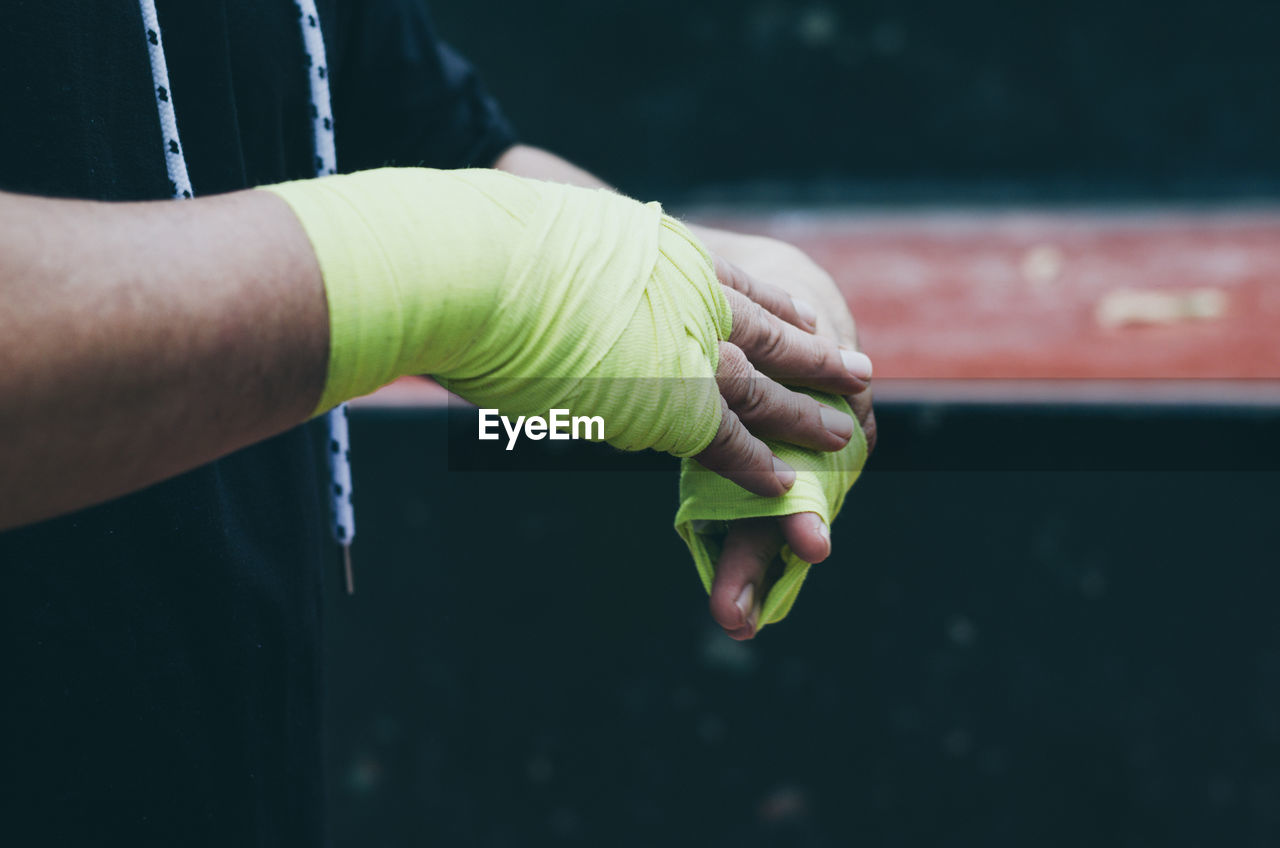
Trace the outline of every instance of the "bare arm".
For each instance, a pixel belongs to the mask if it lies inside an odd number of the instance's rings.
[[[183,203],[105,204],[0,195],[0,528],[22,524],[112,498],[184,471],[299,423],[318,405],[330,366],[328,305],[311,242],[289,206],[275,196],[252,192]],[[345,220],[349,226],[319,227],[337,275],[327,288],[344,292],[342,326],[349,329],[332,402],[375,388],[374,381],[431,370],[432,356],[460,343],[432,321],[470,320],[492,305],[489,288],[503,283],[493,268],[493,236],[510,248],[525,236],[513,217],[487,194],[466,187],[478,176],[454,177],[426,169],[407,169],[393,178],[384,170],[334,179],[355,193],[294,183],[295,202],[320,209],[312,223]],[[833,344],[799,331],[736,290],[742,280],[721,278],[733,329],[718,356],[723,414],[711,443],[697,455],[703,464],[759,494],[775,496],[788,489],[795,475],[760,439],[776,437],[816,449],[837,450],[847,443],[853,422],[838,412],[834,424],[817,401],[760,376],[743,363],[757,363],[764,375],[796,375],[801,384],[832,392],[856,391],[858,379]],[[426,233],[464,222],[472,238],[466,244],[405,235],[404,222]],[[367,232],[370,221],[397,233],[392,250]],[[691,317],[706,328],[713,317],[705,301],[667,307],[709,312]],[[459,192],[445,203],[436,192],[448,187]],[[537,303],[529,302],[525,319],[536,319]],[[690,247],[687,262],[705,261]],[[591,193],[581,193],[579,202],[596,203]],[[406,180],[421,189],[404,193]],[[521,196],[515,181],[504,188]]]
[[[521,176],[552,182],[557,182],[589,188],[605,188],[613,190],[611,186],[590,173],[554,154],[536,147],[517,144],[506,151],[494,164],[494,168]]]
[[[257,191],[178,203],[109,204],[0,195],[0,530],[113,498],[177,474],[300,423],[314,409],[325,379],[329,332],[324,290],[311,246],[289,207],[277,198]]]

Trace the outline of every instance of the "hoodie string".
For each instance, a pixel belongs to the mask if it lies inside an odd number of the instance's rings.
[[[297,0],[294,4],[297,10],[307,66],[313,124],[314,170],[317,177],[336,173],[336,152],[329,84],[329,72],[318,12],[314,0]],[[178,129],[169,80],[161,30],[153,0],[139,0],[144,25],[163,140],[166,163],[172,195],[176,199],[190,199],[193,193]],[[350,546],[356,532],[351,495],[352,488],[347,406],[343,404],[326,415],[328,430],[327,456],[331,479],[330,498],[333,539],[343,548],[344,584],[349,594],[354,591]]]

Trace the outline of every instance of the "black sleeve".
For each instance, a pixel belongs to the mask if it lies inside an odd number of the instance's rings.
[[[340,7],[339,30],[331,41],[339,46],[339,61],[332,76],[336,140],[340,170],[347,172],[388,165],[452,168],[489,166],[516,141],[513,131],[471,64],[438,38],[425,3],[418,0],[351,0]]]

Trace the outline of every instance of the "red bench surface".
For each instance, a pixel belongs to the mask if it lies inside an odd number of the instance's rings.
[[[832,274],[858,319],[862,345],[875,362],[877,397],[951,397],[999,400],[1086,399],[1191,402],[1280,402],[1280,210],[1207,209],[1197,210],[829,212],[698,215],[706,222],[780,238],[800,246]],[[401,381],[365,401],[380,404],[442,403],[446,393],[423,380]]]

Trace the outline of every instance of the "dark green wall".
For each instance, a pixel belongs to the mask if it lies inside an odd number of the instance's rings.
[[[692,563],[672,529],[676,482],[666,459],[639,456],[632,470],[518,473],[448,471],[445,413],[357,412],[353,424],[359,528],[356,595],[329,597],[330,769],[334,846],[711,846],[982,846],[986,848],[1267,846],[1280,844],[1280,569],[1279,410],[1086,409],[1027,415],[1015,408],[881,405],[883,442],[834,527],[835,557],[814,569],[791,617],[744,646],[711,627]],[[1112,432],[1111,453],[1092,450]]]
[[[587,0],[541,3],[507,0],[460,0],[433,4],[441,32],[476,61],[528,140],[568,154],[638,195],[685,199],[728,198],[836,202],[884,199],[1139,199],[1280,196],[1280,49],[1280,4],[1268,0],[1145,3],[910,0],[786,2],[782,0],[667,0],[613,4]]]
[[[444,412],[357,412],[353,421],[359,530],[356,596],[329,595],[331,829],[335,845],[772,846],[1173,846],[1280,844],[1280,570],[1280,418],[1275,408],[1065,408],[881,404],[881,446],[835,527],[836,557],[816,569],[791,618],[748,646],[729,642],[709,622],[693,569],[670,525],[676,491],[669,461],[647,456],[599,472],[449,472]],[[528,140],[565,153],[635,194],[683,201],[1148,200],[1280,198],[1280,3],[1231,1],[1212,3],[685,2],[544,4],[476,0],[434,4],[441,31],[476,60]],[[600,453],[552,457],[550,462],[581,469]]]

